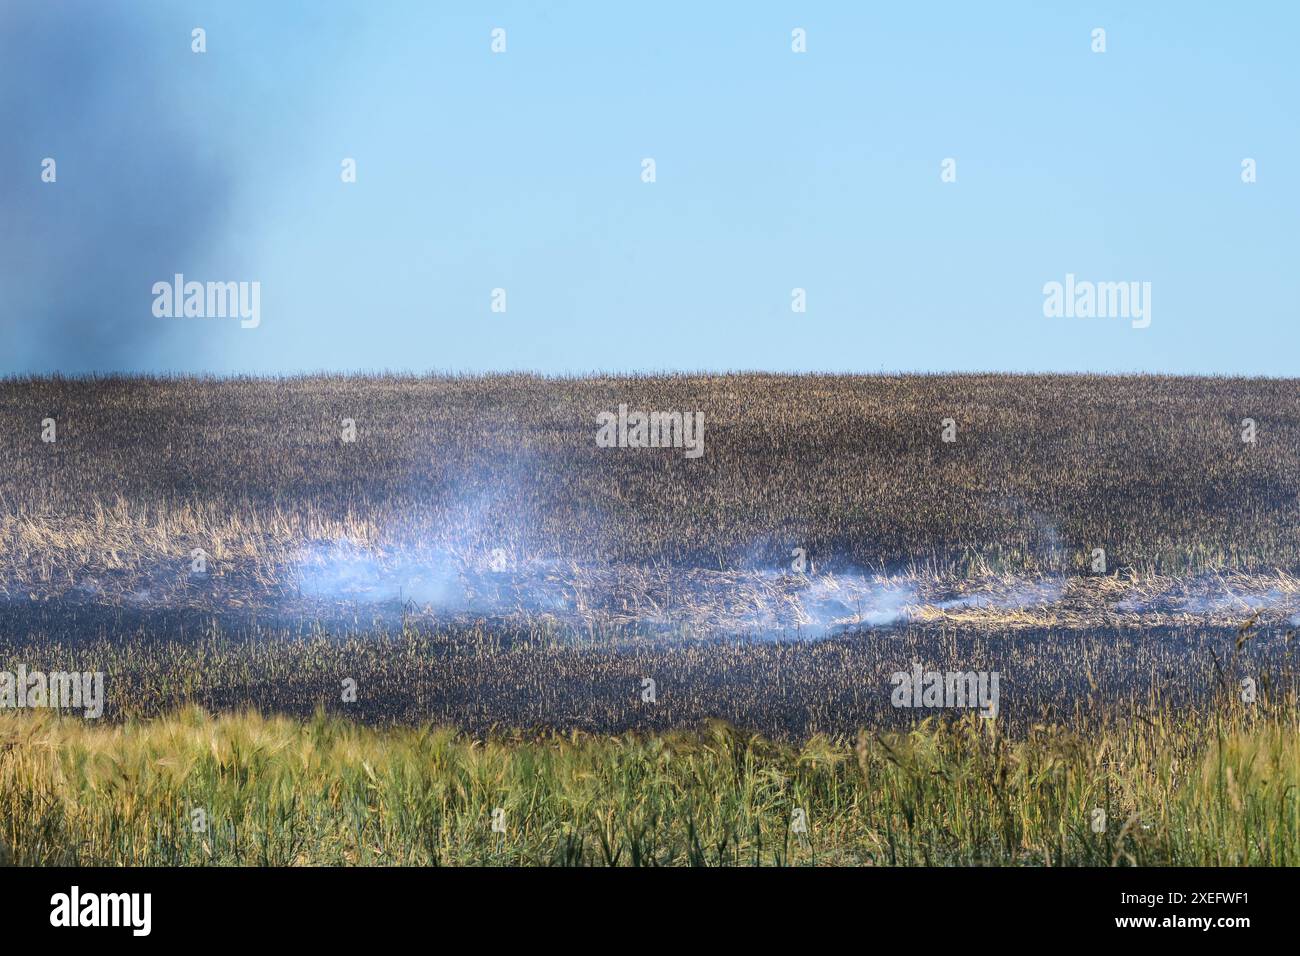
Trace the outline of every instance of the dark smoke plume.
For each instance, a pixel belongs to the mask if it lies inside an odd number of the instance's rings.
[[[190,328],[152,316],[151,285],[179,271],[200,272],[228,207],[230,174],[222,158],[221,137],[230,133],[204,120],[203,70],[212,68],[189,50],[189,27],[165,11],[140,5],[49,0],[8,0],[0,6],[0,335],[0,373],[166,370],[180,363],[201,366],[204,337]],[[42,161],[49,156],[57,162],[57,183],[41,182]]]

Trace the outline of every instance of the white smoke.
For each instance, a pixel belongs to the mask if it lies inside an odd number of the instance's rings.
[[[1039,581],[1029,581],[1019,582],[1005,591],[978,591],[934,603],[932,606],[940,610],[984,609],[1001,610],[1020,610],[1033,607],[1046,607],[1059,602],[1064,592],[1064,582],[1060,579],[1052,578]]]
[[[458,577],[450,557],[419,561],[400,555],[387,557],[346,540],[315,544],[302,552],[298,559],[296,574],[301,594],[309,598],[324,600],[375,602],[408,600],[437,607],[448,607],[458,602]]]
[[[460,552],[447,548],[420,555],[367,549],[349,540],[314,543],[299,554],[293,571],[301,598],[314,602],[379,604],[401,601],[438,615],[545,615],[577,624],[603,623],[644,628],[757,634],[788,633],[811,638],[853,627],[885,627],[906,619],[918,599],[914,585],[901,579],[855,574],[795,574],[765,570],[727,571],[665,567],[614,566],[538,560],[518,561],[502,552]]]

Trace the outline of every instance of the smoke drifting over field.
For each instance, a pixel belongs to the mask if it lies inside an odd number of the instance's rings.
[[[1230,424],[1240,408],[1277,408],[1270,447],[1290,450],[1298,433],[1294,383],[1195,380],[783,377],[754,375],[546,381],[532,376],[17,382],[0,410],[0,429],[18,453],[0,479],[0,496],[15,506],[0,517],[0,597],[9,603],[58,601],[123,608],[288,616],[303,624],[420,615],[428,625],[468,617],[504,625],[503,633],[737,635],[796,640],[917,623],[985,630],[1213,625],[1285,627],[1300,613],[1294,456],[1245,446]],[[642,408],[703,408],[713,436],[703,459],[594,446],[594,411],[626,401]],[[976,409],[959,445],[941,445],[933,416],[946,406]],[[43,443],[35,426],[49,413],[60,419],[58,443]],[[1172,409],[1168,421],[1121,411],[1155,401]],[[1075,406],[1083,424],[1063,435],[1058,425]],[[1104,545],[1107,573],[1094,573],[1090,554]],[[792,549],[805,551],[807,574],[792,571]],[[356,420],[356,441],[340,437],[344,419]],[[207,552],[206,571],[190,569],[195,550]],[[1103,483],[1096,475],[1128,475],[1123,484]]]
[[[855,573],[797,573],[767,569],[723,570],[661,566],[597,565],[575,561],[508,561],[503,554],[469,554],[449,549],[416,558],[407,554],[382,554],[342,540],[305,549],[295,570],[300,597],[313,603],[373,606],[402,602],[407,612],[451,619],[467,615],[536,620],[563,627],[619,626],[640,632],[815,639],[841,632],[945,621],[975,627],[1087,626],[1124,620],[1136,626],[1200,620],[1222,626],[1239,623],[1257,613],[1262,624],[1280,624],[1300,606],[1300,581],[1280,574],[1273,579],[1208,577],[1152,581],[1140,588],[1106,577],[1025,579],[999,575],[966,580]]]
[[[760,638],[815,640],[841,632],[887,628],[912,623],[956,623],[965,626],[1086,626],[1128,618],[1132,624],[1185,622],[1194,619],[1230,625],[1257,613],[1273,624],[1300,608],[1300,581],[1281,573],[1273,577],[1208,574],[1133,582],[1113,575],[922,575],[913,570],[862,572],[833,554],[809,563],[807,573],[765,564],[762,549],[754,544],[734,566],[709,568],[680,563],[606,562],[575,554],[559,558],[531,553],[528,544],[542,519],[526,491],[527,460],[515,458],[498,461],[489,487],[461,496],[446,512],[446,520],[420,537],[388,533],[383,539],[400,543],[384,548],[345,539],[316,542],[302,549],[286,575],[296,584],[290,603],[295,613],[316,614],[321,606],[383,607],[400,604],[404,611],[448,620],[467,617],[502,618],[582,631],[609,627],[686,636],[741,635]],[[1035,512],[1043,568],[1062,568],[1064,551],[1055,522]]]
[[[576,562],[532,561],[516,565],[502,554],[471,557],[447,549],[421,558],[367,552],[343,540],[305,550],[295,570],[303,597],[319,601],[376,604],[397,601],[437,615],[532,615],[567,624],[602,623],[648,630],[688,629],[705,633],[794,634],[810,638],[849,628],[885,627],[905,620],[918,599],[915,587],[905,580],[862,574],[800,574],[772,571],[723,571],[671,567],[601,566]]]

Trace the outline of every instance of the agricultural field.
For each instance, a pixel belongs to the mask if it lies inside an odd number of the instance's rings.
[[[974,375],[863,376],[738,374],[610,377],[11,378],[0,389],[0,862],[28,864],[759,864],[1294,865],[1300,858],[1297,649],[1300,612],[1300,387],[1280,379]],[[639,410],[677,413],[699,442],[627,448],[600,435]],[[57,675],[100,675],[76,706],[51,707]]]

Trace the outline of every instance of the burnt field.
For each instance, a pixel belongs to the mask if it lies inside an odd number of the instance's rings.
[[[1293,382],[1218,379],[976,376],[867,377],[734,375],[588,379],[331,377],[278,380],[7,380],[0,393],[0,863],[86,865],[755,865],[759,864],[1292,865],[1300,858],[1297,799],[1300,392]],[[638,408],[702,424],[688,447],[601,447],[599,428]]]
[[[1242,679],[1255,680],[1262,705],[1291,700],[1296,694],[1295,644],[1289,632],[1182,626],[1109,631],[1025,628],[1018,631],[910,624],[846,632],[814,640],[741,639],[522,632],[500,621],[447,627],[387,616],[290,623],[197,613],[9,606],[0,611],[0,669],[93,670],[105,672],[105,720],[150,719],[193,704],[213,713],[257,709],[306,719],[321,711],[368,724],[445,725],[478,736],[516,731],[613,733],[696,728],[715,717],[775,739],[798,742],[819,734],[846,739],[862,728],[900,729],[945,710],[891,706],[891,674],[914,669],[995,672],[1000,676],[999,728],[1020,736],[1036,725],[1060,725],[1077,731],[1171,711],[1207,714],[1238,695]],[[343,700],[343,681],[356,681],[355,700]],[[646,700],[646,679],[653,681],[653,700]]]
[[[214,555],[214,575],[245,572],[265,588],[288,584],[273,577],[305,543],[349,541],[383,553],[445,545],[468,553],[504,550],[508,558],[729,569],[753,565],[787,567],[795,546],[826,570],[1085,573],[1092,548],[1104,547],[1113,571],[1160,574],[1300,568],[1300,390],[1294,380],[1071,376],[783,376],[747,375],[548,379],[520,375],[464,378],[318,377],[283,379],[12,379],[0,384],[0,496],[6,591],[59,588],[80,574],[153,576],[201,545]],[[619,407],[703,414],[704,453],[689,459],[681,449],[598,448],[597,416]],[[55,420],[55,441],[42,441],[46,419]],[[1256,423],[1253,443],[1242,438],[1246,418]],[[355,441],[344,440],[345,419],[354,423]]]
[[[1173,709],[1206,710],[1249,678],[1265,698],[1295,694],[1294,631],[1300,616],[1300,390],[1293,381],[1073,376],[692,376],[555,379],[518,377],[316,377],[285,379],[23,379],[0,384],[0,669],[104,671],[107,719],[156,716],[184,705],[305,716],[319,709],[369,723],[438,723],[466,730],[669,731],[718,717],[784,740],[904,725],[934,712],[891,706],[891,675],[913,669],[999,673],[1001,726],[1076,725]],[[597,422],[623,407],[700,417],[699,456],[682,447],[600,447]]]

